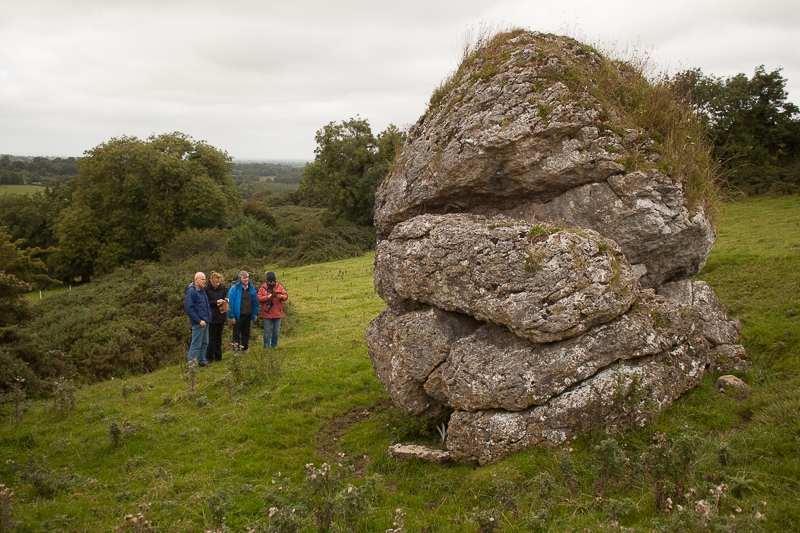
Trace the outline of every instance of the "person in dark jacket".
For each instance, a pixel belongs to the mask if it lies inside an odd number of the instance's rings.
[[[204,290],[206,279],[204,272],[196,272],[193,283],[187,287],[185,295],[185,310],[189,318],[192,329],[192,337],[188,357],[188,364],[197,364],[202,367],[207,365],[206,354],[209,337],[208,332],[208,326],[212,319],[212,315],[207,295]]]
[[[274,272],[268,272],[266,276],[266,282],[261,287],[258,292],[257,299],[263,305],[261,315],[263,322],[263,348],[277,348],[281,322],[283,315],[283,302],[288,301],[288,294],[284,287],[276,281],[276,276]]]
[[[243,353],[249,351],[249,341],[251,324],[255,323],[258,309],[257,294],[256,290],[249,280],[249,272],[242,270],[239,274],[239,281],[231,287],[228,293],[229,307],[228,316],[233,327],[233,343],[238,344]]]
[[[212,313],[212,319],[209,328],[209,342],[206,355],[207,362],[222,361],[222,338],[224,326],[227,318],[228,288],[224,285],[222,274],[212,271],[209,279],[209,283],[205,286],[205,291],[208,298]]]

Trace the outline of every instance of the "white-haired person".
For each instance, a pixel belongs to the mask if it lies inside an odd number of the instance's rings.
[[[194,363],[201,367],[207,364],[206,355],[209,338],[209,325],[212,319],[212,314],[208,298],[204,290],[206,279],[204,272],[197,272],[192,283],[187,288],[185,294],[185,310],[189,318],[192,329],[191,342],[188,357],[188,365]]]

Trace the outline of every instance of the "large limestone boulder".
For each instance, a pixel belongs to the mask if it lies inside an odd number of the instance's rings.
[[[556,445],[593,428],[636,428],[700,382],[706,369],[740,368],[747,363],[744,349],[737,344],[740,324],[729,318],[708,284],[691,280],[705,264],[716,233],[700,202],[689,202],[686,190],[690,177],[680,173],[696,164],[662,164],[665,139],[629,121],[633,110],[606,96],[596,83],[614,67],[618,77],[635,81],[634,71],[610,64],[590,48],[569,39],[527,32],[500,35],[468,54],[458,71],[435,91],[429,110],[413,127],[394,168],[376,192],[375,220],[378,236],[375,264],[375,288],[388,306],[366,329],[371,364],[397,407],[426,418],[451,413],[446,443],[451,459],[486,464],[532,444]]]

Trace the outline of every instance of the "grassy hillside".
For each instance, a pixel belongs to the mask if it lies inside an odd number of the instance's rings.
[[[489,467],[455,466],[447,468],[414,461],[397,463],[383,455],[388,446],[399,441],[441,446],[434,426],[403,415],[392,408],[370,365],[363,335],[367,323],[385,306],[372,289],[372,256],[280,271],[278,275],[294,303],[298,320],[277,351],[252,350],[243,356],[224,355],[222,362],[193,373],[175,366],[143,376],[114,380],[73,391],[70,383],[60,383],[55,400],[17,404],[7,397],[0,429],[0,482],[14,489],[12,497],[0,490],[0,531],[7,531],[13,513],[17,531],[236,531],[385,531],[391,528],[410,532],[635,531],[800,531],[800,417],[800,286],[800,197],[727,203],[720,214],[718,243],[702,275],[744,325],[742,337],[754,366],[743,378],[753,389],[747,392],[717,392],[712,374],[647,428],[618,436],[598,431],[563,448],[527,450]]]

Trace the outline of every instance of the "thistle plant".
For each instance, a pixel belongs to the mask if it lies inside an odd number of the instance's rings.
[[[369,476],[363,484],[355,485],[351,482],[355,469],[348,463],[337,463],[333,466],[325,461],[319,468],[312,463],[306,464],[303,486],[295,488],[287,485],[288,481],[284,479],[280,484],[274,478],[271,483],[278,485],[277,492],[268,504],[270,521],[265,531],[298,531],[303,524],[311,525],[311,529],[322,533],[332,531],[357,531],[362,521],[372,513],[376,495],[378,476]],[[340,454],[338,458],[345,460],[344,454]]]
[[[72,381],[61,376],[54,384],[53,399],[54,397],[53,412],[67,413],[74,409],[76,401],[76,392],[77,388]]]
[[[193,395],[195,393],[195,389],[197,377],[199,373],[199,368],[196,360],[191,360],[188,364],[186,376],[188,383],[188,391],[189,395]]]
[[[16,526],[14,509],[13,508],[13,503],[14,489],[7,487],[3,484],[0,484],[0,532],[9,532],[14,530]]]
[[[127,404],[128,402],[128,396],[132,394],[135,390],[134,387],[129,386],[127,382],[123,382],[120,391],[123,398],[124,403]]]
[[[112,421],[109,427],[109,435],[114,446],[119,447],[125,439],[138,433],[145,430],[147,428],[145,427],[131,422],[126,419],[119,423]]]
[[[24,412],[26,393],[22,386],[25,380],[19,376],[16,376],[11,386],[8,396],[14,405],[14,422],[18,424],[22,422]]]
[[[223,378],[223,382],[228,393],[229,401],[233,401],[233,389],[234,381],[231,372],[227,372]]]
[[[155,531],[152,522],[145,516],[150,507],[150,504],[143,504],[138,507],[142,510],[135,515],[129,514],[124,517],[124,522],[120,529],[121,530],[136,533],[147,533]]]

